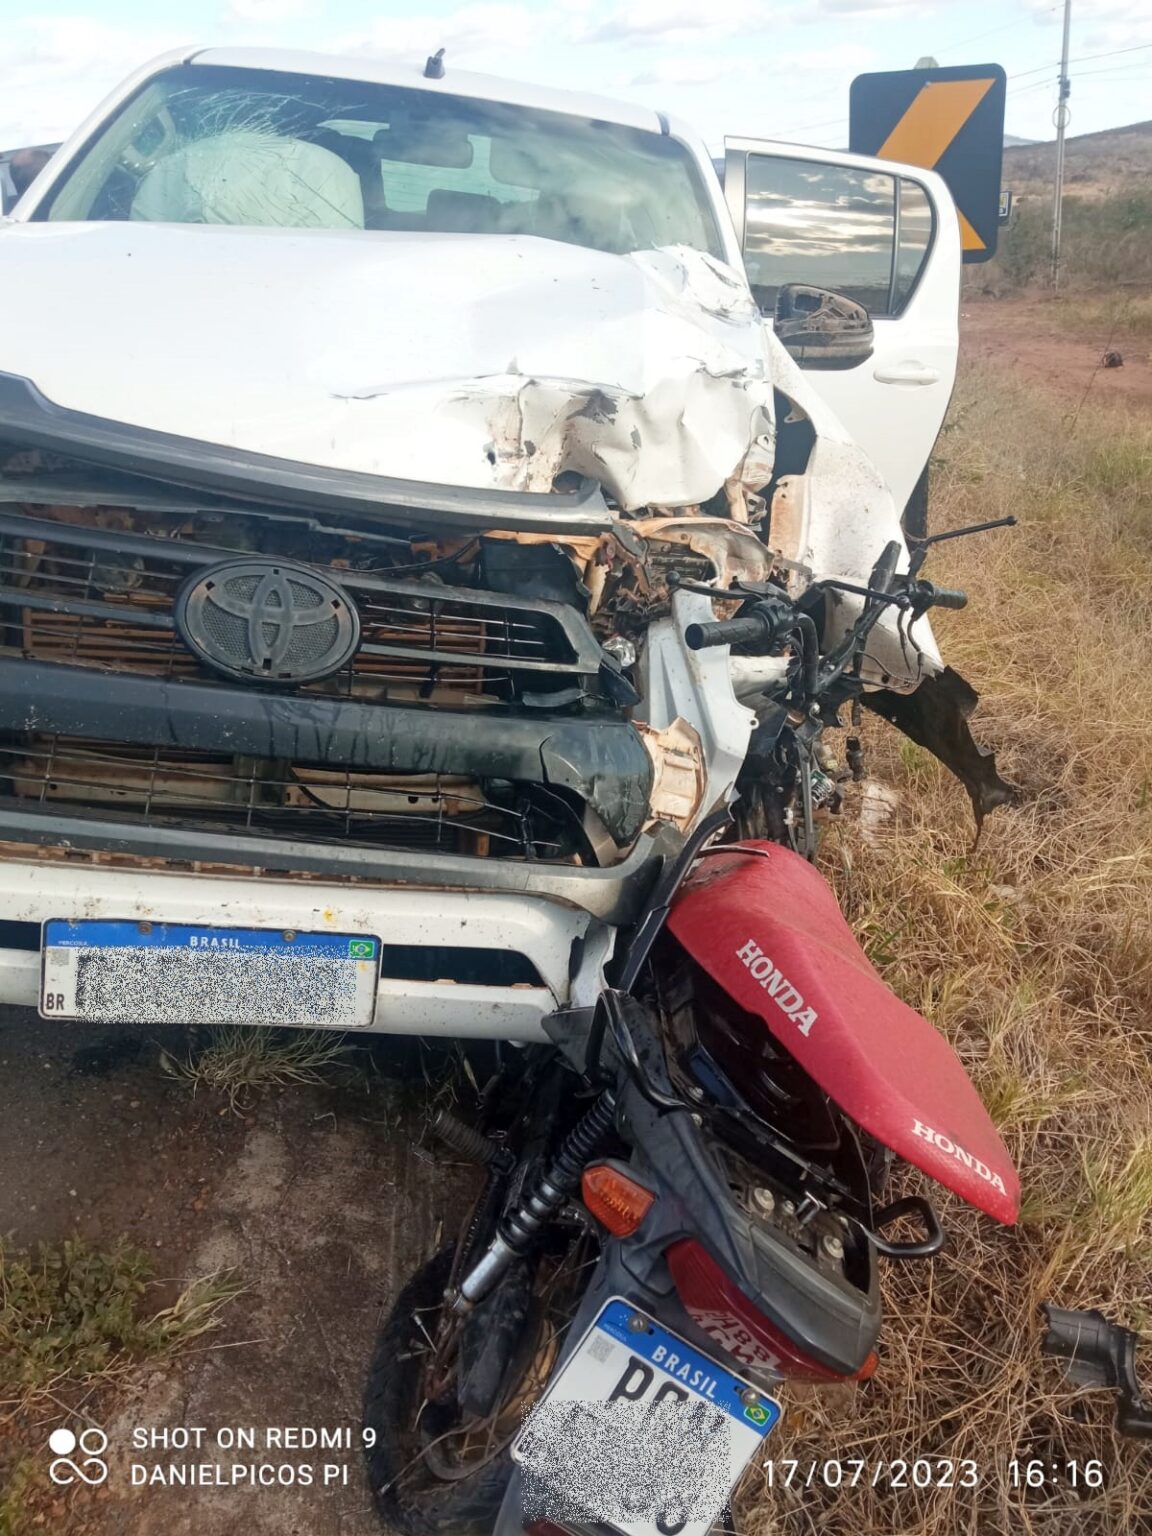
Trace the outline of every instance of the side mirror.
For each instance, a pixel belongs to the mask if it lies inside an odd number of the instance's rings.
[[[59,145],[29,146],[0,154],[0,200],[3,214],[7,215],[46,165]]]
[[[872,355],[874,343],[873,325],[868,310],[857,302],[832,291],[797,283],[781,286],[777,296],[773,331],[790,355],[803,367],[811,369],[848,369],[860,365]]]

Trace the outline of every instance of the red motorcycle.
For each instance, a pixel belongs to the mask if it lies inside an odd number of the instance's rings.
[[[862,1380],[875,1370],[881,1320],[877,1263],[930,1259],[944,1239],[931,1203],[920,1195],[884,1196],[894,1159],[909,1162],[1001,1223],[1016,1220],[1020,1187],[1002,1142],[953,1051],[927,1021],[893,995],[859,947],[824,879],[800,853],[782,843],[744,838],[726,808],[704,822],[661,876],[593,1008],[558,1012],[547,1023],[551,1045],[511,1051],[482,1093],[474,1126],[443,1115],[437,1128],[455,1152],[486,1167],[486,1184],[457,1239],[411,1277],[381,1334],[364,1404],[369,1477],[382,1515],[406,1536],[623,1532],[630,1536],[701,1536],[722,1520],[731,1490],[781,1416],[773,1393],[785,1379]],[[788,766],[818,710],[793,708],[760,761],[758,791],[782,807],[811,805],[811,783],[771,784],[768,760]],[[699,628],[695,643],[783,643],[779,601],[750,599],[738,618]],[[809,693],[843,691],[851,655],[808,667]],[[890,561],[882,591],[923,603],[928,584],[894,576]]]

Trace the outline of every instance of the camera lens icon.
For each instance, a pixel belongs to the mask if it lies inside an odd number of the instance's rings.
[[[78,1437],[71,1429],[60,1427],[50,1433],[48,1445],[55,1458],[50,1464],[49,1474],[53,1482],[66,1486],[78,1479],[92,1486],[99,1486],[108,1478],[108,1464],[102,1459],[109,1442],[106,1433],[94,1427],[83,1430]],[[78,1463],[70,1458],[79,1450],[84,1459]]]

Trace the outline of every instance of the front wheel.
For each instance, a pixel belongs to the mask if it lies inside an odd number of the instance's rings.
[[[378,1510],[390,1527],[409,1536],[490,1536],[512,1473],[510,1450],[526,1412],[542,1391],[556,1362],[562,1337],[577,1307],[586,1273],[579,1261],[583,1245],[578,1239],[561,1255],[544,1254],[533,1267],[515,1269],[474,1315],[475,1335],[448,1314],[444,1298],[453,1278],[453,1249],[445,1248],[413,1275],[401,1293],[380,1334],[365,1389],[364,1418],[367,1470]],[[483,1358],[493,1339],[505,1339],[493,1392],[492,1359]],[[486,1412],[461,1405],[476,1390],[487,1391],[492,1405]]]

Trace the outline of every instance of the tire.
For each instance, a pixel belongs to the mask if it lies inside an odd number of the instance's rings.
[[[413,1317],[419,1311],[431,1315],[442,1301],[451,1274],[453,1249],[447,1247],[415,1273],[402,1291],[378,1339],[366,1386],[363,1417],[365,1430],[375,1431],[375,1444],[366,1449],[367,1472],[378,1511],[388,1525],[405,1536],[490,1536],[513,1468],[507,1448],[473,1473],[450,1482],[437,1478],[419,1455],[421,1445],[414,1426],[422,1403],[423,1353],[427,1340]]]

